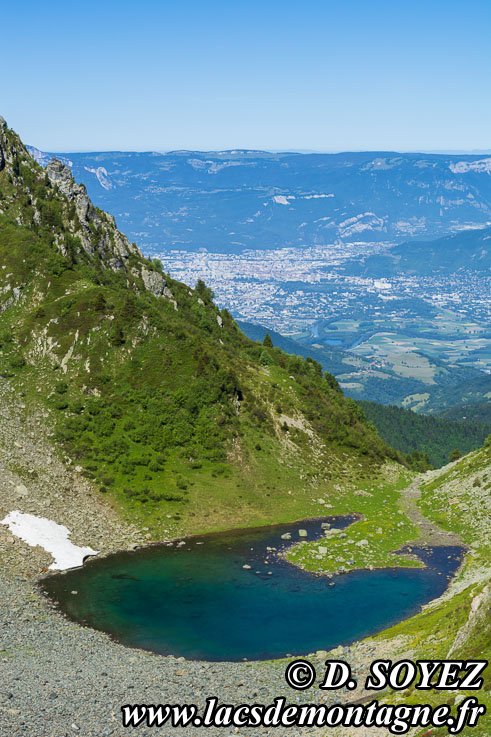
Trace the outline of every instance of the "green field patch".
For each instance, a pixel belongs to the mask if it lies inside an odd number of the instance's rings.
[[[289,550],[287,559],[308,570],[325,573],[342,572],[364,568],[397,567],[423,567],[420,560],[403,555],[394,554],[409,540],[417,537],[418,531],[399,506],[400,490],[406,486],[410,478],[407,474],[402,474],[390,482],[360,486],[349,491],[339,491],[331,511],[335,514],[361,514],[361,519],[342,531],[326,531],[325,539],[309,543],[299,543]]]

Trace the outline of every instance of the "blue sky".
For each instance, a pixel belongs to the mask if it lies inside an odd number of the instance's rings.
[[[21,2],[2,5],[0,112],[24,140],[45,150],[58,151],[115,149],[142,150],[255,148],[268,149],[355,150],[490,149],[491,140],[491,0],[410,0],[345,0],[336,3],[331,0],[235,0],[140,0],[136,2],[104,0],[75,3],[56,0]]]

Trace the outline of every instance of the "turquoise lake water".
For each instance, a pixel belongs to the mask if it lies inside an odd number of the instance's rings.
[[[120,642],[159,653],[211,661],[268,659],[309,653],[347,643],[376,632],[417,612],[421,605],[442,594],[464,555],[460,548],[450,547],[416,551],[429,567],[423,569],[389,569],[353,572],[330,579],[305,572],[289,564],[267,548],[282,549],[299,539],[298,529],[307,529],[309,541],[323,537],[321,522],[326,520],[336,527],[345,527],[353,518],[325,518],[297,523],[186,538],[183,546],[161,544],[91,560],[80,569],[47,577],[41,584],[45,591],[71,619],[107,632]],[[291,542],[280,539],[286,531],[292,534]]]

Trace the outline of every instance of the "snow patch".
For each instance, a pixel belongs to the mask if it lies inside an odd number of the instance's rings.
[[[84,165],[84,169],[89,172],[94,174],[98,180],[100,184],[104,189],[109,190],[113,188],[113,185],[110,180],[107,170],[103,167],[91,168]]]
[[[15,510],[9,513],[0,523],[8,526],[11,532],[32,547],[38,545],[53,556],[54,562],[49,566],[49,570],[63,570],[81,566],[85,558],[90,555],[96,555],[100,552],[87,547],[82,547],[75,545],[68,539],[72,532],[68,528],[51,520]]]
[[[291,200],[295,199],[295,196],[289,195],[290,196],[280,195],[275,195],[277,196],[273,196],[273,201],[278,204],[284,205],[288,205],[290,204],[289,200]]]
[[[450,163],[449,166],[450,170],[454,173],[466,173],[472,171],[483,173],[491,173],[491,158],[486,158],[481,160],[473,161],[462,161],[454,163]]]

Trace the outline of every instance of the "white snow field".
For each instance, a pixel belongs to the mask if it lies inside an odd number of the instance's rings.
[[[81,566],[86,556],[97,555],[99,551],[95,551],[89,547],[81,547],[73,544],[69,539],[71,531],[66,527],[48,519],[16,510],[11,512],[2,520],[1,524],[7,525],[12,533],[32,547],[39,545],[53,556],[54,562],[49,566],[49,570],[63,570]]]

